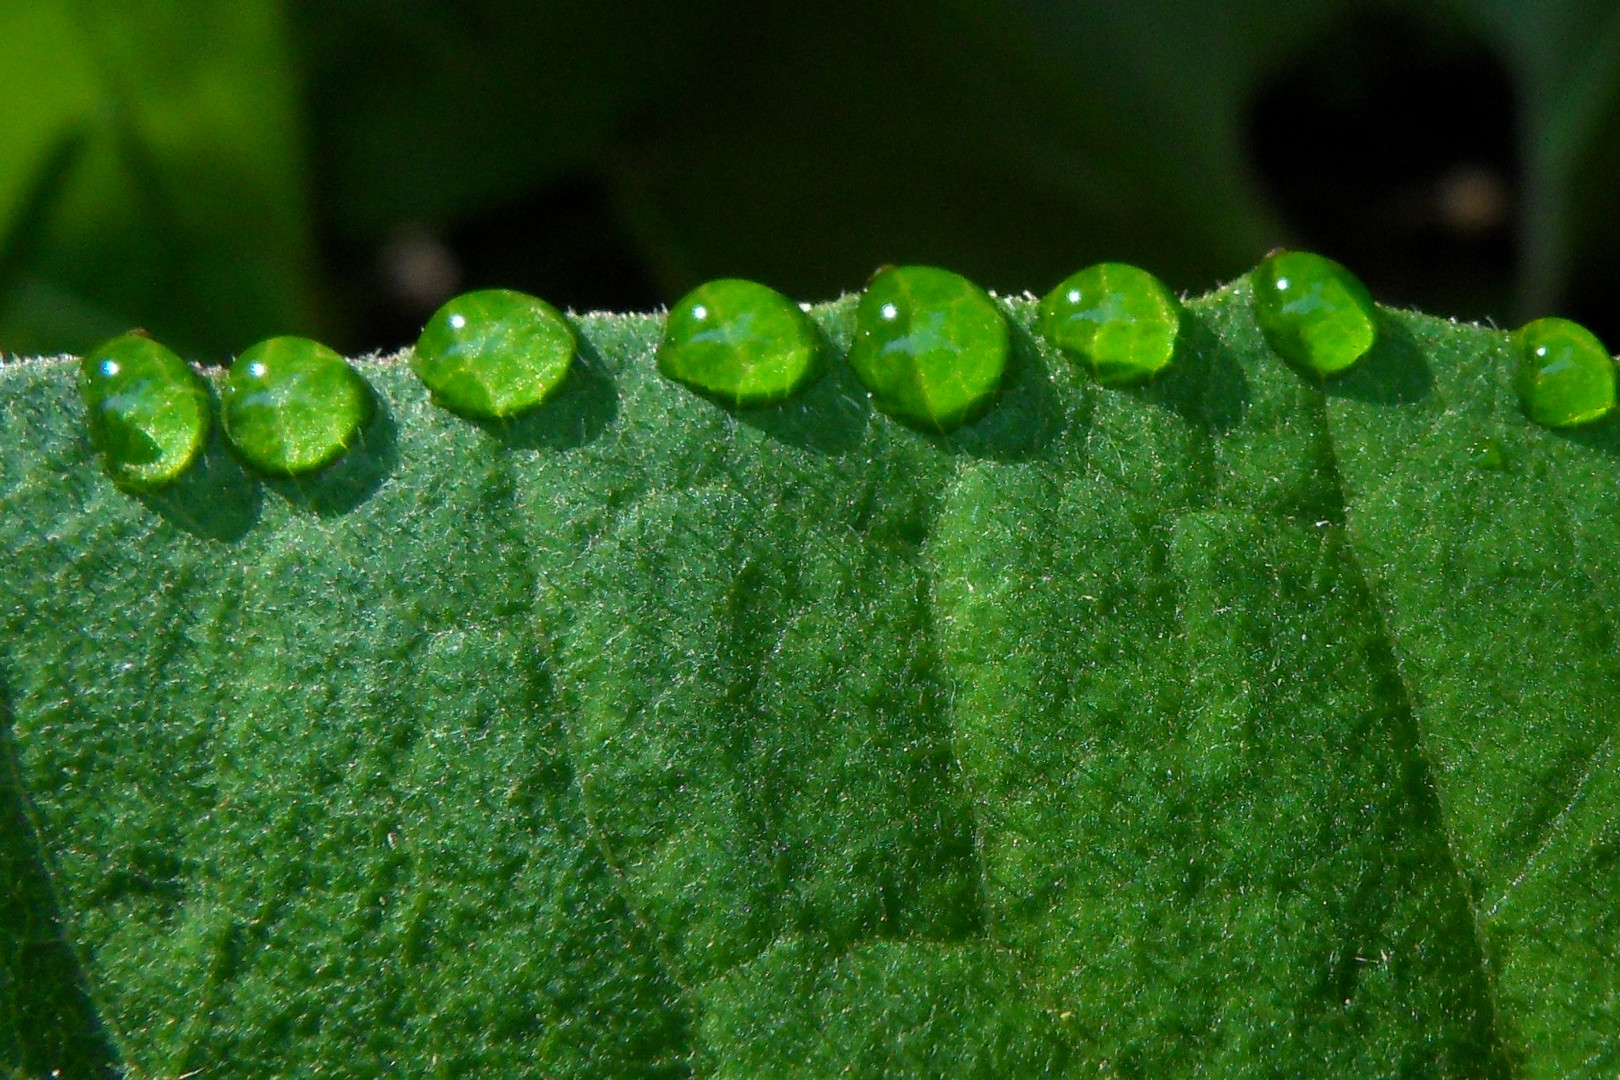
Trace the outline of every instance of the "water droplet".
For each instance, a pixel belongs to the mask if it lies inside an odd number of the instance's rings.
[[[102,452],[105,469],[117,485],[131,491],[150,491],[172,482],[193,464],[206,443],[210,422],[209,396],[203,380],[180,357],[147,336],[131,334],[104,343],[80,362],[80,391],[86,406],[91,439]]]
[[[728,405],[744,407],[771,404],[785,400],[806,385],[819,369],[820,337],[801,307],[767,286],[740,279],[721,279],[699,286],[673,306],[658,351],[658,368],[663,375]]]
[[[538,406],[561,386],[572,364],[576,348],[575,333],[560,311],[538,298],[512,290],[492,289],[466,293],[449,300],[431,317],[415,345],[410,364],[437,404],[461,415],[481,419],[507,418]]]
[[[276,337],[256,344],[244,352],[232,367],[221,390],[222,418],[226,435],[241,457],[254,467],[269,474],[291,476],[310,472],[333,462],[350,447],[369,418],[372,406],[369,389],[354,369],[338,353],[314,341],[296,337]]]
[[[1593,422],[1609,414],[1616,405],[1616,379],[1614,362],[1602,342],[1580,324],[1560,318],[1543,318],[1532,321],[1514,332],[1513,339],[1522,357],[1515,382],[1526,414],[1535,422],[1549,427],[1569,427]]]
[[[1180,304],[1161,281],[1146,271],[1127,264],[1103,263],[1079,271],[1054,288],[1041,302],[1039,328],[1041,335],[1064,353],[1088,365],[1099,382],[1108,385],[1123,385],[1148,380],[1171,364],[1180,325]]]
[[[1508,467],[1510,460],[1509,452],[1502,440],[1494,436],[1483,436],[1471,442],[1467,454],[1469,463],[1478,468],[1491,471],[1502,471]]]
[[[1267,258],[1252,273],[1255,317],[1270,347],[1286,360],[1325,378],[1347,371],[1373,348],[1378,336],[1377,308],[1363,284],[1346,267],[1322,256],[1306,252],[1282,251]]]
[[[945,433],[983,415],[992,405],[1006,370],[1010,348],[1010,328],[996,303],[980,288],[959,275],[934,267],[906,266],[884,270],[870,281],[857,309],[855,337],[847,359],[880,410],[917,427]]]

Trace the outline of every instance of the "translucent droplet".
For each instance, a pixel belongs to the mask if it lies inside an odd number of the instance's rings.
[[[296,337],[277,337],[258,343],[244,352],[232,367],[221,390],[223,429],[242,459],[267,474],[290,476],[311,472],[335,461],[354,443],[371,414],[372,404],[368,387],[353,368],[336,352],[314,341]]]
[[[907,423],[931,431],[948,432],[983,415],[992,406],[1006,371],[1010,349],[1010,330],[1000,308],[982,289],[959,275],[933,267],[909,266],[886,269],[872,278],[857,308],[855,337],[847,359],[879,409]]]
[[[449,300],[431,317],[412,351],[411,366],[437,404],[461,415],[481,419],[507,418],[538,406],[561,386],[572,365],[576,348],[576,335],[563,314],[536,297],[512,290],[494,289],[466,293]]]
[[[1503,471],[1510,465],[1510,455],[1507,447],[1499,438],[1492,436],[1483,436],[1473,441],[1468,448],[1467,456],[1470,464],[1479,469],[1490,471]]]
[[[207,388],[200,376],[176,354],[144,335],[130,334],[108,341],[81,360],[79,381],[93,443],[101,450],[106,471],[116,484],[130,491],[149,491],[169,484],[194,463],[206,443],[210,424],[210,406]]]
[[[1378,310],[1366,288],[1350,271],[1337,262],[1309,252],[1281,251],[1267,258],[1252,273],[1255,318],[1271,348],[1289,362],[1324,378],[1346,372],[1371,350],[1378,337]]]
[[[1560,318],[1541,318],[1525,325],[1512,335],[1521,356],[1516,382],[1525,413],[1536,423],[1555,428],[1577,426],[1599,420],[1613,411],[1616,403],[1616,379],[1614,362],[1602,342],[1580,324]]]
[[[658,369],[665,376],[732,407],[764,406],[785,400],[812,381],[820,366],[820,336],[803,310],[781,294],[761,284],[739,279],[722,279],[706,283],[685,296],[671,310],[658,351]]]
[[[1039,328],[1042,337],[1069,356],[1086,364],[1103,385],[1121,385],[1144,381],[1164,370],[1172,362],[1180,325],[1180,305],[1163,283],[1147,271],[1122,263],[1103,263],[1081,270],[1054,288],[1041,302]]]

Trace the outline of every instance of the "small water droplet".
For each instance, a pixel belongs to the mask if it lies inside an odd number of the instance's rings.
[[[1512,335],[1522,357],[1515,381],[1525,413],[1536,423],[1550,427],[1572,427],[1596,421],[1613,412],[1616,402],[1616,376],[1614,362],[1604,344],[1580,324],[1560,318],[1541,318],[1523,326]]]
[[[1483,436],[1474,440],[1468,447],[1467,456],[1470,464],[1479,469],[1491,471],[1501,471],[1506,469],[1510,462],[1508,447],[1496,436]]]
[[[881,309],[881,315],[884,320],[895,320],[898,316],[898,310],[896,305],[892,303],[885,303]]]

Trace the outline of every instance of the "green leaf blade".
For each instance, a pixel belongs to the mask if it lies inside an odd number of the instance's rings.
[[[1616,810],[1603,552],[1614,542],[1611,434],[1556,436],[1517,414],[1498,333],[1386,312],[1386,344],[1325,393],[1265,351],[1241,285],[1190,303],[1182,355],[1158,383],[1105,391],[1029,337],[1032,304],[1013,303],[1015,363],[996,410],[949,438],[913,432],[873,412],[843,367],[779,409],[733,415],[655,374],[656,317],[581,318],[581,365],[537,414],[479,427],[438,410],[398,361],[363,363],[380,408],[363,444],[332,472],[301,481],[257,481],[212,446],[200,472],[170,492],[131,499],[99,473],[61,362],[0,366],[0,428],[10,452],[0,455],[1,649],[23,790],[85,984],[132,1075],[169,1075],[226,1062],[251,1075],[403,1063],[436,1075],[832,1076],[849,1067],[900,1076],[1311,1071],[1322,1075],[1601,1076],[1612,1035]],[[849,300],[816,311],[833,341],[848,342]],[[1494,438],[1510,467],[1481,467],[1469,448]]]
[[[1402,403],[1336,398],[1329,409],[1347,488],[1352,540],[1359,558],[1375,581],[1411,694],[1454,853],[1468,883],[1482,940],[1490,957],[1506,1045],[1525,1060],[1525,1075],[1599,1075],[1614,1063],[1615,983],[1612,973],[1587,967],[1593,952],[1620,948],[1620,930],[1593,902],[1620,882],[1612,862],[1615,803],[1602,793],[1611,783],[1617,666],[1612,614],[1617,597],[1598,554],[1618,537],[1611,523],[1617,445],[1612,424],[1570,436],[1539,429],[1524,421],[1512,383],[1512,362],[1505,334],[1412,319],[1413,339],[1405,360],[1422,366],[1432,391]],[[1500,461],[1482,465],[1473,450],[1485,442],[1500,448]],[[1524,908],[1507,915],[1525,881],[1533,882]],[[1543,861],[1561,846],[1569,865]],[[1557,902],[1544,891],[1559,881]],[[1583,913],[1571,923],[1566,904]]]

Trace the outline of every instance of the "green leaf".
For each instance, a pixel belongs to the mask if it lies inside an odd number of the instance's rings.
[[[1273,1076],[1604,1077],[1620,1066],[1620,777],[1612,741],[1620,686],[1607,555],[1620,541],[1620,433],[1614,423],[1561,435],[1528,424],[1514,395],[1505,333],[1385,310],[1383,343],[1348,377],[1319,387],[1266,350],[1243,283],[1188,303],[1182,355],[1149,387],[1108,391],[1030,337],[1034,301],[1011,300],[1016,361],[996,409],[950,437],[916,433],[873,411],[843,363],[788,405],[735,414],[656,375],[657,316],[581,316],[581,364],[560,395],[520,421],[474,425],[435,408],[399,358],[360,363],[380,405],[362,448],[314,480],[255,480],[216,445],[175,490],[131,498],[99,472],[65,361],[0,365],[0,683],[8,712],[0,804],[0,1063],[26,1075],[180,1074],[821,1077]],[[814,312],[838,347],[848,347],[852,297]]]

